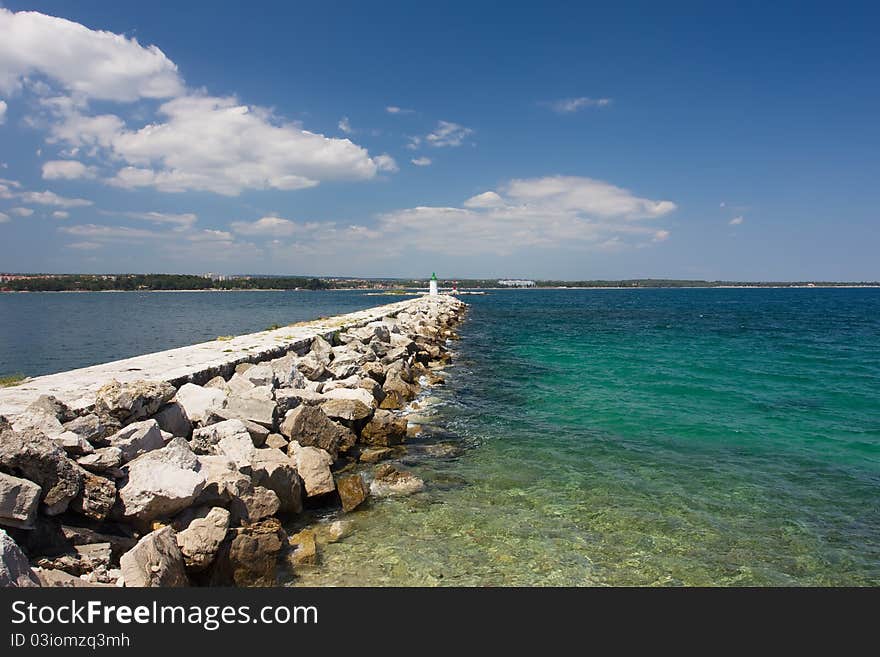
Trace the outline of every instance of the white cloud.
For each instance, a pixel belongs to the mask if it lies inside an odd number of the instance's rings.
[[[499,194],[493,191],[488,191],[467,199],[463,204],[465,207],[472,208],[482,208],[503,206],[504,202]]]
[[[741,225],[744,221],[744,217],[742,216],[738,216],[733,218],[729,221],[729,225]]]
[[[238,221],[231,224],[232,230],[237,233],[252,236],[270,236],[274,237],[291,236],[301,229],[301,225],[293,221],[275,216],[267,216],[253,222]]]
[[[95,178],[96,174],[96,169],[75,160],[54,160],[43,163],[42,172],[42,177],[47,180],[64,179]]]
[[[10,217],[6,214],[2,212],[0,212],[0,223],[5,223],[10,221]]]
[[[293,237],[295,241],[282,247],[313,257],[344,257],[368,241],[380,244],[382,258],[421,251],[445,254],[451,256],[507,255],[535,248],[616,250],[662,242],[671,236],[668,230],[649,224],[675,209],[675,203],[640,198],[625,190],[605,182],[587,178],[555,176],[543,178],[515,180],[466,200],[461,207],[422,206],[398,210],[380,215],[375,226],[340,226],[336,223],[299,222],[277,217],[265,217],[254,222],[234,222],[231,227],[236,233],[267,238]]]
[[[111,137],[109,147],[112,155],[128,163],[109,183],[126,188],[150,186],[169,192],[204,190],[226,195],[236,195],[245,189],[270,189],[293,190],[317,186],[320,181],[337,179],[362,180],[373,178],[385,163],[381,156],[371,159],[366,150],[347,139],[333,139],[303,130],[293,125],[276,123],[267,110],[238,104],[236,99],[205,96],[188,96],[164,103],[158,110],[167,120],[133,131],[122,130]]]
[[[423,167],[432,165],[432,160],[427,157],[420,157],[411,159],[411,163],[416,166]]]
[[[67,244],[66,247],[71,249],[82,250],[94,250],[102,248],[103,244],[96,242],[84,241],[80,241]]]
[[[354,132],[352,127],[348,118],[344,116],[337,124],[339,129],[343,132],[347,134],[351,134]]]
[[[4,100],[0,100],[0,126],[5,122],[5,118],[7,110],[7,104]]]
[[[102,212],[102,214],[113,215],[119,215],[134,219],[146,221],[156,224],[167,224],[175,226],[179,229],[188,228],[192,227],[197,221],[197,215],[193,213],[165,213],[153,211],[141,212],[132,212]]]
[[[174,63],[155,46],[143,47],[135,39],[103,31],[92,30],[77,23],[33,12],[14,13],[0,8],[0,91],[27,93],[35,97],[40,111],[28,119],[31,125],[48,129],[47,142],[65,147],[64,156],[71,157],[82,149],[84,156],[115,167],[116,171],[106,182],[124,188],[152,187],[169,193],[196,190],[235,196],[246,189],[294,190],[312,187],[325,180],[369,180],[383,171],[397,170],[388,156],[371,158],[367,150],[346,139],[329,138],[303,129],[299,124],[279,118],[264,108],[248,105],[233,97],[215,97],[186,87]],[[129,103],[145,99],[165,100],[144,126],[130,126],[111,107],[96,115],[89,110],[93,101]],[[75,165],[49,165],[46,176],[65,177],[95,175],[96,169],[87,167],[74,170]],[[150,105],[140,105],[138,113],[150,112]],[[339,125],[351,127],[346,117]]]
[[[43,75],[58,83],[67,91],[87,98],[129,102],[144,98],[167,98],[182,94],[184,86],[174,63],[156,46],[141,46],[136,39],[104,31],[96,31],[74,22],[34,12],[12,12],[0,7],[0,91],[8,94],[20,89],[24,78],[35,75]]]
[[[167,237],[164,233],[121,226],[114,226],[91,224],[83,224],[58,228],[61,232],[78,237],[93,240],[116,240],[138,242],[147,239],[159,239]]]
[[[64,208],[90,206],[93,202],[85,199],[64,197],[50,191],[44,191],[40,192],[22,192],[18,194],[18,197],[28,203],[57,206]]]
[[[409,136],[407,139],[406,149],[407,148],[411,150],[416,150],[420,146],[422,142],[422,138],[418,136]]]
[[[394,158],[387,154],[382,154],[373,158],[379,171],[392,173],[397,172],[399,168]]]
[[[415,111],[411,109],[405,109],[398,106],[386,106],[385,110],[387,113],[396,115],[403,114],[410,114]]]
[[[15,215],[22,217],[28,217],[34,215],[34,210],[29,208],[21,207],[14,207],[9,210],[9,212]]]
[[[467,137],[473,133],[473,130],[456,123],[440,120],[434,131],[425,136],[425,141],[431,145],[437,147],[444,147],[448,146],[455,147],[460,146]]]
[[[69,218],[70,214],[69,212],[60,210],[58,211],[53,211],[51,214],[52,217],[56,219],[65,219]]]
[[[562,99],[546,103],[553,111],[563,114],[576,112],[582,109],[591,107],[596,108],[606,107],[612,103],[611,98],[601,98],[595,99],[587,97],[578,97],[574,98]]]

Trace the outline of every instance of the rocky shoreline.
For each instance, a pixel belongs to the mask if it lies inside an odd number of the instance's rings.
[[[51,396],[41,396],[15,417],[0,417],[0,586],[271,586],[318,562],[318,544],[341,539],[347,530],[344,520],[304,528],[291,536],[284,530],[310,509],[337,509],[342,516],[364,507],[372,497],[410,494],[424,488],[423,482],[393,461],[408,434],[404,410],[422,387],[443,383],[437,370],[451,359],[448,347],[467,305],[450,295],[418,299],[392,316],[314,339],[272,359],[239,364],[226,376],[217,376],[202,385],[151,380],[113,381],[98,390],[92,405],[74,408]]]

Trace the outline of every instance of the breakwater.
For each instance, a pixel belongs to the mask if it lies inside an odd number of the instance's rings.
[[[447,347],[466,305],[450,296],[420,298],[300,325],[200,344],[33,379],[0,391],[0,580],[4,585],[124,585],[128,586],[235,585],[274,585],[280,573],[315,563],[317,542],[337,540],[346,530],[343,522],[322,527],[323,537],[308,527],[288,537],[281,522],[314,505],[339,506],[343,512],[353,512],[373,496],[404,495],[421,489],[421,480],[387,460],[407,437],[407,423],[401,412],[422,386],[443,382],[437,371],[451,357]]]

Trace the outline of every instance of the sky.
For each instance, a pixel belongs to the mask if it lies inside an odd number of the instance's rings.
[[[880,271],[880,41],[874,32],[880,11],[867,3],[697,3],[322,2],[0,1],[0,271],[66,273],[152,272],[400,277],[513,277],[574,280],[654,277],[723,280],[879,280]]]

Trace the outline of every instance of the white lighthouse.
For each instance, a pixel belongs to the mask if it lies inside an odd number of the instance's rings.
[[[430,280],[429,287],[429,296],[438,296],[438,283],[436,273],[432,273],[432,276]]]

